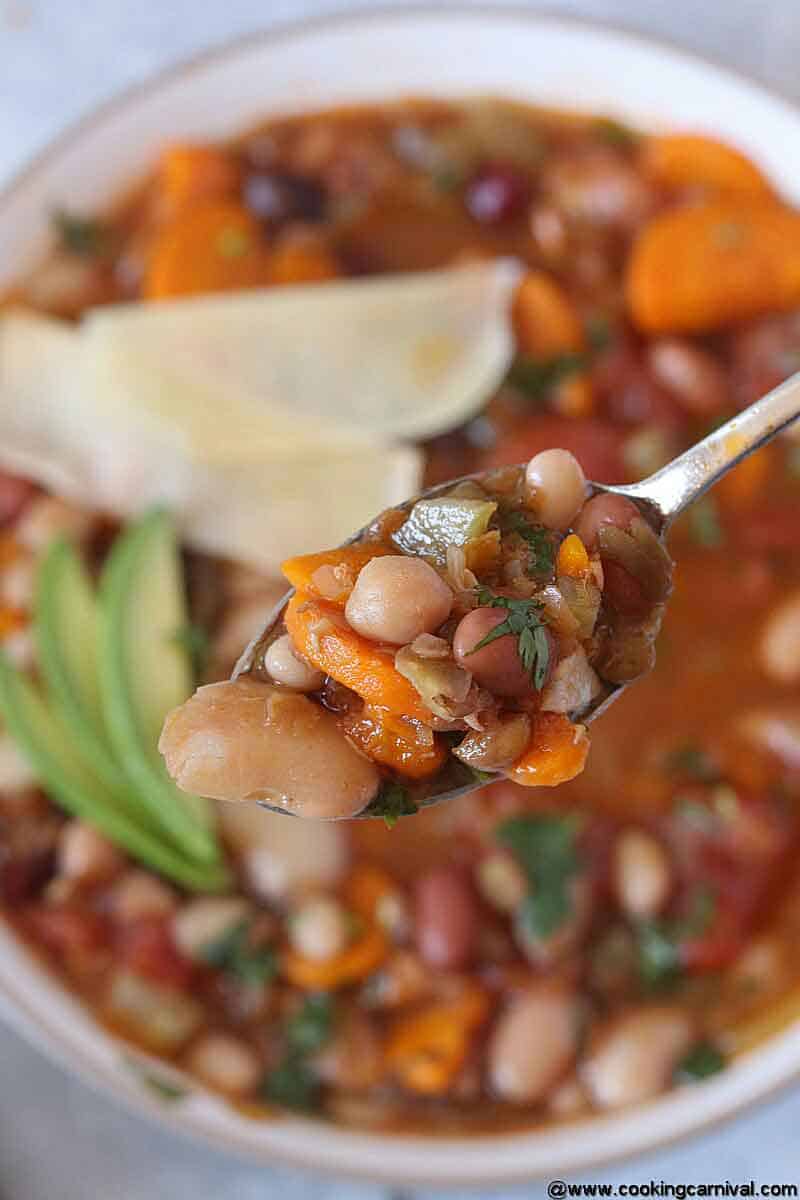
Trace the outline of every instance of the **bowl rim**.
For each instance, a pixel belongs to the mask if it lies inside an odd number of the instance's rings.
[[[465,1143],[480,1144],[488,1158],[493,1147],[547,1137],[548,1127],[466,1136],[387,1135],[365,1130],[353,1131],[318,1121],[302,1121],[308,1144],[301,1150],[272,1145],[260,1148],[200,1122],[192,1123],[142,1091],[123,1086],[99,1071],[14,989],[0,985],[0,1017],[29,1043],[102,1094],[190,1140],[263,1165],[278,1164],[389,1185],[475,1188],[519,1184],[554,1173],[545,1165],[488,1167],[465,1174],[456,1156]],[[667,52],[675,61],[705,70],[758,96],[800,124],[800,107],[746,72],[729,67],[712,56],[689,50],[669,38],[649,35],[622,23],[534,9],[508,1],[489,8],[465,0],[442,5],[378,3],[367,9],[342,8],[303,18],[289,18],[226,39],[151,72],[86,111],[17,167],[0,189],[0,211],[45,169],[53,157],[76,146],[97,126],[159,88],[228,61],[257,46],[271,46],[339,28],[355,29],[384,22],[473,21],[534,26],[606,35],[620,45]],[[644,1153],[690,1139],[775,1096],[800,1078],[800,1021],[793,1021],[735,1060],[742,1074],[750,1064],[769,1061],[766,1080],[708,1114],[670,1131],[644,1132],[638,1143],[582,1156],[571,1167],[558,1160],[553,1168],[568,1174],[639,1158]],[[625,1122],[625,1113],[611,1113],[558,1124],[555,1129],[575,1131]],[[425,1170],[425,1150],[438,1146],[455,1156],[446,1169]],[[663,1108],[679,1094],[675,1091],[629,1111],[629,1120]],[[405,1167],[380,1163],[380,1145],[405,1147]],[[790,1042],[797,1062],[786,1072],[770,1060],[780,1058],[783,1042]],[[331,1148],[350,1137],[354,1143],[350,1156],[324,1153],[325,1142]],[[128,1045],[109,1035],[78,1000],[97,1032],[125,1050]],[[357,1141],[368,1142],[369,1166],[354,1160]],[[74,1000],[53,972],[45,971],[49,987]],[[3,921],[4,931],[16,939],[11,927]],[[31,953],[19,942],[23,954]]]

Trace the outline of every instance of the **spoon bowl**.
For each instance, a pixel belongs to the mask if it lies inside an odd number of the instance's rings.
[[[798,372],[649,477],[635,484],[615,486],[594,482],[587,483],[587,498],[600,494],[619,496],[633,502],[658,537],[665,540],[674,519],[745,458],[772,440],[800,417],[800,376]],[[414,799],[417,807],[425,807],[464,795],[504,776],[477,771],[450,757],[448,765],[435,779],[435,791],[424,784],[415,790]],[[257,669],[265,651],[282,620],[284,610],[295,590],[290,588],[270,615],[264,627],[243,652],[232,674],[234,680]],[[597,719],[631,684],[605,684],[601,693],[577,717],[586,726]],[[395,507],[408,513],[417,501],[442,496],[461,484],[472,482],[480,484],[488,473],[476,473],[437,484]],[[362,539],[370,529],[371,521],[342,544],[349,545]],[[286,810],[262,800],[257,802],[263,807],[282,812]],[[368,808],[358,815],[365,818],[376,815]]]

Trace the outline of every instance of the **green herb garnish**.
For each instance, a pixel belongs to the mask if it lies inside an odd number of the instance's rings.
[[[123,1060],[127,1067],[137,1075],[141,1082],[145,1086],[160,1099],[171,1103],[186,1098],[189,1094],[188,1088],[176,1080],[171,1079],[164,1075],[156,1073],[148,1066],[131,1055],[124,1055]]]
[[[725,1067],[726,1061],[721,1051],[711,1042],[706,1039],[697,1043],[681,1062],[675,1073],[677,1082],[701,1081],[717,1073]]]
[[[328,993],[318,993],[306,997],[302,1006],[291,1018],[287,1026],[287,1042],[292,1052],[311,1053],[319,1049],[328,1041],[333,1027],[334,1013],[334,1001]]]
[[[374,817],[382,816],[388,829],[394,828],[401,816],[413,815],[418,812],[418,807],[411,797],[407,789],[400,784],[392,781],[386,781],[381,786],[376,797],[369,804],[362,815]]]
[[[708,929],[716,913],[716,897],[710,888],[701,885],[692,894],[688,909],[684,916],[668,920],[650,920],[640,922],[637,931],[637,944],[639,972],[643,982],[650,987],[659,988],[668,986],[675,982],[682,970],[681,943],[702,936]]]
[[[556,385],[565,379],[585,369],[588,365],[588,356],[581,352],[566,352],[542,359],[529,356],[518,356],[511,365],[508,376],[508,382],[533,400],[544,400]]]
[[[480,588],[478,592],[478,602],[480,606],[508,609],[508,616],[475,645],[469,653],[473,654],[500,637],[511,635],[517,637],[518,653],[524,669],[531,674],[536,689],[541,690],[546,680],[549,667],[550,649],[545,624],[540,618],[541,604],[534,599],[512,599],[495,595],[488,588]]]
[[[712,497],[706,496],[695,503],[689,511],[689,527],[691,536],[695,543],[706,548],[716,548],[722,545],[724,541],[724,532],[720,521],[718,509],[716,502]]]
[[[199,681],[203,676],[207,667],[210,655],[211,645],[208,633],[203,627],[198,624],[190,622],[174,632],[170,640],[186,652],[190,659],[195,681]]]
[[[571,882],[579,869],[576,839],[579,826],[575,817],[561,817],[542,814],[533,814],[511,819],[501,824],[495,834],[497,842],[512,853],[522,867],[531,885],[531,892],[524,900],[518,916],[522,929],[537,939],[545,939],[555,932],[572,912]]]
[[[612,343],[613,335],[611,324],[608,318],[601,314],[596,314],[587,318],[585,325],[585,335],[591,350],[596,353],[605,350]]]
[[[267,1074],[260,1087],[264,1098],[284,1107],[300,1111],[312,1111],[318,1107],[321,1086],[319,1078],[307,1057],[322,1048],[330,1038],[334,1023],[334,1000],[324,992],[306,997],[301,1007],[289,1020],[286,1027],[286,1052],[280,1064]]]
[[[520,512],[515,511],[508,515],[504,523],[509,530],[517,534],[527,543],[529,549],[528,570],[529,575],[549,577],[553,569],[555,557],[555,549],[552,536],[547,528],[541,525],[529,523]]]
[[[245,921],[238,924],[202,950],[201,957],[206,964],[217,969],[225,971],[250,984],[261,984],[273,978],[277,972],[277,961],[274,949],[270,946],[256,947],[249,942],[249,923]]]
[[[84,258],[96,258],[105,253],[109,247],[110,234],[108,228],[96,219],[73,214],[58,209],[53,215],[53,223],[62,246],[71,253]]]

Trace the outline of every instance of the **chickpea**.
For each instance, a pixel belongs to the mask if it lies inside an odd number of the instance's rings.
[[[182,790],[219,800],[242,801],[263,799],[297,815],[313,819],[336,819],[354,816],[366,806],[376,793],[381,779],[376,764],[362,756],[343,736],[333,715],[303,696],[244,677],[200,688],[193,697],[167,717],[159,744],[170,774]]]
[[[378,557],[366,564],[359,573],[346,605],[345,614],[348,623],[361,635],[370,639],[400,645],[411,643],[420,634],[433,632],[448,619],[453,605],[453,594],[449,587],[425,560],[401,555]]]
[[[92,826],[74,819],[66,824],[61,833],[58,849],[58,865],[60,875],[69,879],[89,883],[106,881],[114,877],[122,868],[124,860],[117,848]]]
[[[245,920],[250,910],[250,904],[242,897],[198,897],[187,902],[175,913],[171,924],[173,940],[186,957],[202,960],[204,951]]]
[[[545,982],[533,985],[516,999],[500,1017],[490,1040],[488,1051],[488,1074],[493,1091],[503,1100],[526,1105],[540,1101],[568,1072],[577,1054],[579,1021],[578,1004],[575,994],[563,984]]]
[[[584,503],[586,492],[586,480],[579,462],[569,451],[561,449],[548,449],[536,454],[526,466],[526,485],[531,509],[542,523],[550,528],[562,531],[568,529]]]
[[[529,695],[533,690],[533,683],[530,672],[525,670],[519,655],[518,638],[512,634],[502,636],[478,650],[474,650],[482,639],[507,617],[505,610],[499,608],[479,607],[466,614],[456,628],[453,641],[453,650],[456,661],[472,674],[478,684],[498,696],[517,697]]]
[[[606,494],[601,493],[595,496],[586,503],[576,523],[575,530],[589,551],[596,549],[599,529],[604,525],[613,525],[623,529],[629,529],[633,520],[640,517],[639,509],[630,499],[610,493]]]
[[[189,1070],[211,1087],[228,1095],[238,1097],[246,1095],[256,1087],[262,1072],[257,1054],[242,1039],[219,1033],[209,1033],[196,1042],[189,1053],[187,1063]]]
[[[581,1070],[582,1079],[595,1106],[606,1110],[640,1103],[656,1095],[667,1087],[678,1064],[690,1048],[695,1033],[690,1015],[678,1008],[668,1005],[649,1005],[631,1010],[609,1021],[598,1029],[591,1039]]]
[[[456,970],[465,967],[473,957],[479,930],[479,915],[475,896],[468,877],[456,866],[444,866],[429,871],[418,880],[414,896],[414,917],[416,946],[420,955],[429,966],[439,969]]]
[[[324,677],[322,673],[311,666],[298,656],[289,635],[284,634],[273,642],[268,648],[264,656],[264,666],[267,672],[274,681],[298,692],[308,692],[316,690],[321,687]]]
[[[614,889],[620,906],[629,917],[636,919],[645,919],[654,917],[662,910],[670,894],[672,882],[670,864],[666,852],[660,842],[650,834],[636,829],[622,831],[615,843],[612,866],[612,877]]]
[[[294,950],[306,958],[321,962],[336,957],[345,949],[350,939],[351,927],[347,912],[335,898],[317,895],[304,900],[290,916],[289,925],[289,939]]]

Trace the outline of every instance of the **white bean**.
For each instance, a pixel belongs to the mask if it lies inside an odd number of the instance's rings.
[[[780,684],[792,684],[800,682],[800,590],[794,592],[774,609],[768,619],[762,634],[760,646],[760,657],[762,668],[771,679]]]
[[[399,645],[409,644],[422,633],[433,633],[449,617],[453,603],[453,593],[430,564],[423,559],[405,556],[386,556],[373,559],[362,568],[345,606],[345,616],[352,628],[369,639]]]
[[[380,778],[376,764],[359,754],[342,733],[333,715],[304,696],[246,678],[201,687],[187,702],[167,716],[159,745],[171,775],[182,790],[219,800],[236,801],[265,800],[299,816],[314,819],[350,818],[362,810],[376,794]]]
[[[177,946],[187,957],[198,959],[209,946],[218,941],[245,919],[250,911],[250,906],[244,897],[198,897],[187,902],[175,914],[172,920],[172,936]]]
[[[261,1074],[261,1067],[258,1057],[250,1046],[241,1039],[225,1034],[211,1033],[198,1040],[189,1052],[187,1063],[189,1070],[212,1088],[236,1097],[245,1095],[255,1089]]]
[[[110,898],[111,907],[115,916],[123,923],[134,922],[146,917],[158,917],[170,915],[178,905],[175,893],[165,883],[142,870],[132,869],[127,872],[115,883]]]
[[[692,1018],[679,1008],[667,1005],[651,1005],[632,1010],[612,1019],[594,1033],[581,1068],[581,1074],[594,1105],[605,1110],[640,1103],[656,1095],[668,1086],[678,1064],[690,1048],[694,1033]]]
[[[529,1104],[542,1099],[568,1071],[576,1055],[578,1040],[578,1006],[575,994],[564,985],[549,982],[535,985],[519,996],[500,1017],[491,1037],[488,1050],[488,1072],[491,1086],[497,1097],[514,1103]]]
[[[568,529],[584,503],[586,492],[586,480],[582,469],[576,458],[568,451],[561,449],[549,449],[539,453],[530,460],[526,469],[526,479],[529,506],[542,523],[550,528],[561,531]]]
[[[615,843],[612,866],[612,881],[619,904],[627,915],[635,919],[643,919],[655,917],[664,906],[671,892],[672,874],[669,859],[661,843],[649,833],[634,829],[622,831]]]
[[[293,948],[305,958],[320,962],[329,960],[342,952],[349,941],[351,928],[347,912],[335,898],[317,895],[304,900],[290,916],[289,925],[289,939]]]
[[[309,692],[320,688],[324,679],[323,673],[314,668],[298,657],[289,634],[284,634],[273,642],[268,648],[264,656],[264,666],[267,672],[274,681],[296,691]]]
[[[528,891],[528,883],[522,870],[508,854],[497,851],[484,856],[479,863],[476,870],[476,881],[481,894],[488,903],[501,912],[512,913],[520,906]]]
[[[92,826],[81,821],[75,820],[66,823],[61,832],[58,848],[58,867],[60,875],[69,879],[87,882],[99,882],[110,879],[122,868],[124,859],[115,846]]]
[[[219,819],[226,841],[241,864],[247,884],[260,899],[280,904],[306,889],[334,887],[343,880],[349,866],[349,842],[342,826],[328,822],[315,822],[311,836],[307,825],[250,805],[221,805],[219,811]]]

